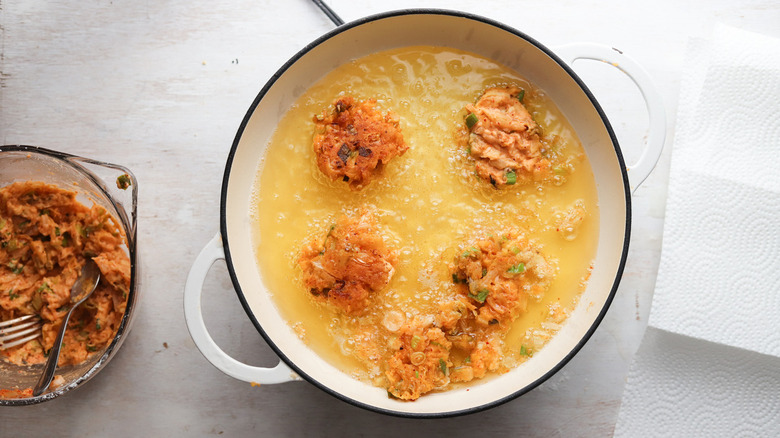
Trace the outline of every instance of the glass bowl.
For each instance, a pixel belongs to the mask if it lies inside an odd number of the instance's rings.
[[[35,397],[11,398],[0,398],[0,406],[29,405],[50,400],[78,387],[98,373],[117,352],[129,330],[138,301],[138,269],[136,245],[137,195],[137,182],[132,173],[124,167],[38,147],[19,145],[0,146],[0,188],[19,181],[40,181],[77,192],[77,200],[88,207],[97,204],[103,207],[116,218],[123,228],[127,239],[125,249],[129,257],[131,266],[130,287],[126,309],[114,338],[108,345],[91,356],[84,363],[57,368],[57,374],[63,377],[64,383]],[[14,391],[34,387],[43,370],[43,364],[20,366],[0,360],[0,390]],[[117,187],[116,180],[120,175],[128,175],[131,185],[124,190]]]

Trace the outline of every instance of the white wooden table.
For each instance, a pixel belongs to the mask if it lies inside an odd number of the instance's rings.
[[[669,163],[678,90],[688,38],[705,34],[716,21],[780,38],[780,3],[774,0],[629,2],[618,0],[519,2],[510,0],[364,1],[331,0],[329,4],[347,21],[391,9],[426,7],[457,9],[497,19],[530,35],[551,48],[569,42],[599,42],[617,47],[645,66],[663,94],[669,118],[667,147],[654,173],[636,193],[630,255],[618,294],[601,326],[581,352],[554,377],[521,398],[480,414],[442,420],[414,420],[383,416],[342,403],[304,381],[257,388],[225,376],[205,361],[189,337],[183,320],[182,295],[185,276],[198,251],[218,231],[220,186],[226,156],[243,115],[266,80],[295,52],[333,27],[329,20],[307,0],[192,0],[126,1],[0,0],[0,143],[38,145],[131,167],[140,181],[139,234],[142,297],[134,328],[116,358],[96,378],[77,390],[45,404],[22,408],[0,408],[0,436],[160,436],[164,435],[289,436],[610,436],[614,427],[626,372],[645,328],[659,260]],[[230,354],[252,365],[272,365],[278,361],[241,309],[223,264],[217,264],[208,276],[204,303],[206,321],[218,343]],[[629,162],[636,158],[646,135],[644,103],[628,79],[606,66],[584,61],[574,66],[606,109]]]

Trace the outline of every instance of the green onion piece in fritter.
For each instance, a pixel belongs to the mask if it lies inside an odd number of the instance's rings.
[[[323,242],[323,249],[319,252],[321,253],[318,254],[323,255],[326,249],[326,247],[328,239],[331,235],[336,226],[335,224],[332,224],[329,229],[327,233]]]
[[[473,113],[470,113],[466,116],[465,121],[467,126],[470,130],[479,120],[479,119],[477,115]]]
[[[476,295],[471,293],[468,294],[469,297],[479,302],[480,303],[484,303],[486,299],[489,294],[489,290],[486,288],[478,291]]]
[[[516,174],[514,170],[507,170],[505,175],[506,177],[506,184],[511,185],[515,184],[517,182],[517,178]]]
[[[443,359],[440,358],[439,361],[439,365],[441,370],[443,374],[447,375],[448,373],[448,369],[446,364]]]
[[[480,251],[478,248],[474,247],[471,247],[469,248],[461,254],[461,257],[469,257],[474,256]]]
[[[521,345],[520,354],[524,356],[529,356],[529,352],[526,347],[525,345]]]
[[[523,273],[525,269],[525,267],[523,263],[518,263],[518,264],[511,267],[507,270],[508,273],[517,274]]]
[[[416,349],[421,339],[418,335],[414,335],[411,340],[410,345],[412,349]]]
[[[522,90],[518,93],[517,98],[521,103],[523,101],[525,93],[525,90]]]

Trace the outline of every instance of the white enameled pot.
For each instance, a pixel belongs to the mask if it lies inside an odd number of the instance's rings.
[[[580,350],[602,320],[616,292],[626,260],[631,224],[631,192],[649,175],[662,151],[666,127],[663,103],[645,71],[625,55],[608,47],[590,44],[572,44],[552,51],[518,31],[491,20],[459,12],[436,10],[404,10],[373,16],[343,25],[305,47],[271,78],[252,104],[240,126],[228,158],[223,181],[220,213],[221,233],[213,238],[198,256],[188,276],[184,300],[186,321],[193,339],[204,356],[221,371],[239,380],[268,384],[304,379],[351,404],[384,413],[412,417],[443,417],[478,411],[497,405],[525,393],[555,373]],[[336,67],[354,59],[383,50],[412,45],[445,46],[473,52],[507,65],[545,91],[563,112],[579,136],[594,170],[600,207],[599,243],[591,277],[578,305],[557,335],[528,361],[506,374],[460,389],[428,394],[411,403],[389,398],[384,390],[348,376],[318,356],[297,337],[272,301],[255,260],[250,227],[251,194],[259,162],[279,120],[305,89]],[[219,349],[206,330],[200,305],[203,282],[211,264],[225,258],[235,290],[249,318],[281,359],[275,368],[254,367],[236,361]],[[620,69],[636,83],[646,101],[650,123],[647,144],[637,163],[627,167],[609,123],[597,101],[568,65],[580,58],[600,60]]]

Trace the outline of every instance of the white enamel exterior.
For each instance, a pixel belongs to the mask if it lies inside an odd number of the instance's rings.
[[[637,86],[645,101],[648,114],[648,132],[646,145],[637,162],[627,166],[631,190],[632,194],[649,175],[655,167],[661,154],[665,141],[667,123],[663,102],[650,77],[643,67],[618,50],[607,46],[589,43],[574,43],[556,47],[554,52],[569,65],[579,59],[588,59],[604,62],[624,72]]]
[[[474,411],[498,404],[531,389],[555,372],[579,350],[603,317],[617,287],[627,252],[630,227],[630,189],[619,149],[611,132],[595,103],[566,69],[544,50],[525,38],[496,24],[461,15],[431,11],[387,16],[346,25],[346,29],[313,43],[281,71],[279,77],[271,80],[250,110],[237,136],[226,171],[222,199],[222,234],[230,273],[246,311],[274,349],[302,376],[329,392],[354,404],[390,414],[416,416],[445,416]],[[287,110],[308,87],[334,68],[350,60],[375,52],[397,47],[422,44],[451,47],[476,53],[507,65],[547,92],[564,113],[580,137],[594,171],[600,207],[600,238],[592,275],[576,309],[558,334],[529,361],[508,373],[461,389],[427,395],[412,403],[390,399],[384,390],[359,381],[340,371],[319,357],[298,338],[278,312],[264,283],[255,260],[250,218],[251,193],[260,160],[278,122]],[[196,317],[188,315],[187,320],[195,342],[213,364],[235,378],[257,382],[258,373],[231,363],[208,336],[204,326],[193,328]],[[187,313],[199,312],[201,280],[190,278],[185,291]],[[204,271],[221,255],[209,249],[211,255],[196,263],[192,270]],[[649,81],[637,81],[644,96],[657,95]],[[648,145],[650,159],[654,165],[663,143]],[[635,179],[639,185],[653,167],[644,165],[636,172],[645,174]],[[281,372],[277,366],[276,380],[294,380],[298,375],[288,374],[290,379],[278,379]]]
[[[236,379],[252,383],[273,384],[286,382],[301,379],[292,370],[281,361],[273,368],[258,367],[245,364],[234,359],[223,351],[216,343],[210,335],[205,324],[201,304],[202,286],[209,269],[215,261],[225,259],[224,249],[220,235],[215,235],[200,252],[189,273],[186,281],[184,298],[185,320],[189,331],[196,345],[207,360],[224,373]]]

